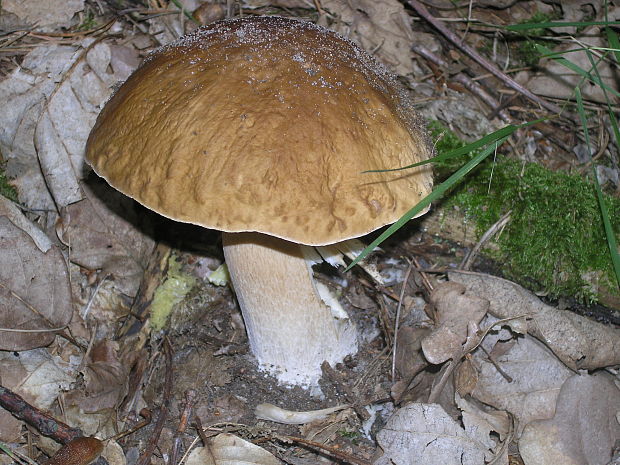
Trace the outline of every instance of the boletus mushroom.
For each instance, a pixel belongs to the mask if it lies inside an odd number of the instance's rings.
[[[432,173],[427,166],[399,172],[366,173],[362,171],[398,167],[427,159],[433,151],[421,122],[412,107],[409,96],[393,75],[362,49],[335,33],[308,22],[280,17],[250,17],[219,22],[203,27],[152,53],[116,92],[102,111],[88,139],[86,158],[95,170],[115,188],[162,215],[172,219],[222,231],[225,258],[247,328],[251,350],[261,366],[288,384],[315,385],[320,377],[322,361],[336,363],[357,350],[356,330],[345,313],[328,307],[318,293],[309,262],[309,246],[327,245],[359,237],[395,221],[432,189]]]

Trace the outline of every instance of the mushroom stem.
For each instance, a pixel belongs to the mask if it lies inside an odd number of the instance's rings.
[[[246,326],[250,347],[261,367],[277,377],[281,383],[296,385],[316,386],[321,375],[321,365],[324,360],[332,364],[342,361],[345,356],[358,350],[355,327],[342,310],[331,309],[321,298],[314,281],[310,263],[306,260],[302,245],[259,233],[223,233],[224,255]]]

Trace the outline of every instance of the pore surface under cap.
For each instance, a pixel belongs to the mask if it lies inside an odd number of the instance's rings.
[[[124,83],[102,111],[87,143],[87,158],[97,172],[113,186],[153,210],[172,219],[230,232],[257,231],[304,244],[323,245],[362,235],[396,220],[431,190],[432,180],[429,166],[401,172],[363,174],[364,170],[400,167],[428,158],[432,151],[425,134],[400,85],[381,65],[352,43],[333,32],[306,22],[278,17],[255,17],[219,22],[201,29],[157,51]]]

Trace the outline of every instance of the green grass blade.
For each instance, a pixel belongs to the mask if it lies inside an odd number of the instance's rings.
[[[594,184],[600,209],[608,245],[618,285],[620,285],[620,257],[616,240],[609,216],[609,214],[598,179],[595,166],[592,162],[591,166]],[[575,87],[575,91],[578,113],[580,118],[584,133],[586,144],[590,152],[590,163],[592,159],[591,147],[586,115],[584,109],[582,96],[579,87]],[[593,62],[592,58],[589,59]]]
[[[363,173],[376,173],[383,172],[398,171],[412,168],[430,163],[438,162],[442,161],[469,153],[479,148],[492,143],[514,133],[518,129],[532,125],[545,120],[548,118],[542,118],[534,121],[518,125],[508,125],[484,137],[465,146],[447,152],[426,160],[398,168],[375,170],[371,170],[363,171]]]
[[[606,24],[605,30],[609,45],[614,51],[614,56],[617,63],[620,63],[620,41],[615,31]],[[606,22],[608,19],[608,3],[609,2],[605,1],[604,10],[604,15]]]
[[[564,66],[604,89],[612,93],[616,96],[620,97],[620,92],[619,92],[603,83],[601,79],[568,60],[559,53],[554,52],[542,45],[537,44],[535,45],[539,52],[545,56],[553,59]]]
[[[540,29],[562,27],[576,27],[580,28],[597,25],[605,26],[612,25],[620,25],[620,22],[596,21],[588,21],[586,22],[551,22],[529,23],[525,23],[503,26],[506,30],[515,31],[515,32],[533,29]]]
[[[513,131],[493,143],[487,147],[437,187],[427,196],[407,212],[398,220],[384,231],[383,233],[361,252],[359,256],[345,269],[350,269],[361,260],[365,258],[370,252],[428,206],[432,202],[440,198],[444,193],[465,176],[502,144],[517,127],[513,127]]]

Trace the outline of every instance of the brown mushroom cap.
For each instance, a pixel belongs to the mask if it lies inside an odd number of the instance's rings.
[[[88,140],[86,157],[97,173],[119,190],[168,218],[229,232],[256,231],[307,245],[324,245],[360,236],[395,221],[432,189],[431,169],[427,166],[407,171],[370,174],[361,171],[399,167],[429,158],[433,150],[402,86],[379,64],[357,46],[333,32],[307,22],[279,17],[251,17],[214,23],[154,52],[136,72],[123,84],[102,111]]]

